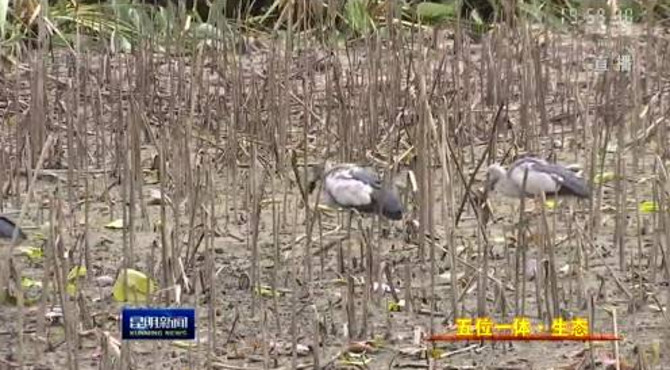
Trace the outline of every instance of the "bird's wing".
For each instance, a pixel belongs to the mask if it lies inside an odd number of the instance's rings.
[[[581,197],[587,197],[591,194],[590,189],[586,179],[578,175],[573,171],[559,164],[546,163],[544,164],[540,163],[534,166],[540,171],[547,173],[551,173],[560,184],[563,192],[567,189],[569,193]]]
[[[560,165],[550,163],[541,159],[532,158],[523,158],[514,163],[508,174],[521,189],[523,183],[524,171],[528,167],[528,177],[526,181],[526,193],[537,194],[543,192],[548,193],[555,193],[560,191],[562,187],[567,188],[571,193],[581,196],[587,196],[589,192],[588,187],[584,179],[578,176],[572,171]]]
[[[359,167],[352,167],[350,171],[353,178],[362,182],[377,189],[381,187],[381,180],[378,175],[374,172],[365,168]]]
[[[0,218],[0,237],[5,238],[12,238],[14,232],[18,227],[14,222],[7,217],[3,215]],[[21,238],[26,239],[25,235],[19,227],[18,234],[18,238],[21,239]]]
[[[563,181],[562,176],[548,168],[548,163],[542,160],[534,158],[522,158],[513,164],[508,172],[509,177],[519,189],[523,188],[524,175],[527,168],[528,172],[526,181],[525,192],[529,194],[554,193],[558,191]]]
[[[348,207],[357,207],[369,205],[372,201],[372,194],[375,189],[373,185],[360,178],[365,176],[350,168],[340,168],[338,169],[333,169],[326,177],[324,182],[325,190],[334,201],[341,206]]]

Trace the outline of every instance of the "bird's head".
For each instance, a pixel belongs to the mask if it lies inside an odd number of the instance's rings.
[[[325,169],[324,165],[316,164],[318,165],[308,166],[307,173],[306,190],[308,194],[312,194],[316,187],[318,182],[322,179]]]
[[[506,171],[501,165],[497,164],[493,164],[488,167],[486,175],[485,187],[486,191],[493,191],[495,187],[499,180],[505,176]]]

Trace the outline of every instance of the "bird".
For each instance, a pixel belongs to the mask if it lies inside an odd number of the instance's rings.
[[[312,194],[318,182],[323,180],[324,203],[329,206],[353,210],[363,214],[378,214],[390,220],[402,220],[404,209],[397,194],[392,189],[384,186],[379,176],[374,171],[353,163],[335,163],[328,161],[323,165],[312,166],[311,177],[308,181],[307,188],[308,193]]]
[[[579,176],[571,169],[563,165],[550,163],[545,160],[529,156],[518,159],[506,170],[499,164],[492,164],[487,168],[486,190],[498,193],[509,198],[535,197],[540,195],[544,192],[546,197],[573,197],[584,199],[591,197],[591,190],[585,179]],[[524,175],[527,168],[528,172],[525,189],[523,187]]]
[[[17,229],[17,240],[23,240],[27,239],[27,238],[23,231],[17,226],[16,226],[14,222],[4,215],[0,215],[0,238],[7,239],[12,239],[15,229]]]

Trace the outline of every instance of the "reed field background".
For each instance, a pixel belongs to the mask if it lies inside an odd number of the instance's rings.
[[[670,4],[666,1],[535,1],[407,2],[399,0],[281,0],[255,3],[215,0],[209,4],[0,0],[0,210],[23,228],[28,240],[0,243],[0,369],[396,369],[661,369],[670,367],[670,269],[667,258],[670,235],[668,120],[670,105]],[[397,188],[406,210],[403,221],[354,217],[318,207],[319,196],[304,193],[310,167],[328,158],[372,166]],[[481,193],[486,166],[529,153],[578,167],[594,190],[591,201],[530,199],[520,202]],[[430,335],[454,331],[457,318],[489,317],[496,322],[509,322],[523,314],[539,325],[557,318],[588,318],[592,332],[621,334],[620,342],[427,342]],[[120,341],[119,315],[123,306],[197,307],[196,341]],[[146,275],[127,282],[143,286],[139,301],[122,302],[126,268]],[[596,70],[602,58],[610,58],[607,70]]]

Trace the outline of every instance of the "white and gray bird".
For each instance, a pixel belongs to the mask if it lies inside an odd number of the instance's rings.
[[[25,233],[10,219],[4,215],[0,215],[0,239],[7,239],[11,240],[16,229],[17,235],[17,240],[19,241],[27,239]]]
[[[533,157],[524,157],[517,160],[506,171],[500,164],[494,164],[488,167],[486,185],[488,191],[493,191],[510,198],[532,197],[537,196],[544,192],[546,197],[569,196],[580,198],[588,198],[592,195],[589,186],[585,179],[566,167],[558,164],[553,164],[541,159]],[[525,172],[528,168],[525,191],[522,190]]]
[[[379,214],[391,220],[401,220],[403,216],[403,207],[398,196],[392,189],[385,187],[377,174],[371,170],[352,163],[333,164],[327,161],[325,166],[313,166],[311,177],[308,181],[308,191],[311,195],[314,190],[318,181],[323,181],[323,192],[326,204],[330,206],[356,210],[361,213],[372,214]]]

